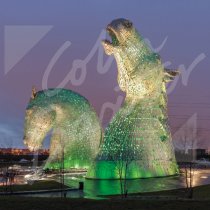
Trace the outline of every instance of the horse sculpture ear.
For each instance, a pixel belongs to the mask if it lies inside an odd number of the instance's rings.
[[[31,115],[33,111],[31,110],[33,109],[27,109],[26,111],[26,115],[29,116]]]
[[[31,99],[34,99],[36,97],[37,93],[35,86],[33,86],[32,89]]]
[[[174,80],[175,77],[180,74],[180,71],[178,70],[170,70],[166,68],[164,70],[164,80],[166,83]]]

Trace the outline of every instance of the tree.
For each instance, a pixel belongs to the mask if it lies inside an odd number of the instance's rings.
[[[184,151],[184,155],[180,153],[180,156],[177,156],[177,160],[183,162],[183,172],[185,181],[186,193],[187,197],[189,198],[193,198],[193,185],[195,168],[196,164],[195,165],[196,154],[196,150],[198,146],[198,136],[200,135],[198,131],[197,132],[197,127],[196,123],[197,117],[198,116],[194,115],[175,133],[174,138],[176,139],[175,143],[175,147],[179,149],[180,150]]]
[[[129,121],[126,117],[124,121],[121,125],[123,124],[123,130],[121,126],[120,130],[118,130],[117,134],[119,135],[112,136],[112,138],[111,142],[114,142],[110,148],[110,153],[111,159],[114,163],[119,177],[120,183],[121,194],[122,198],[128,197],[127,196],[128,191],[127,186],[127,176],[131,163],[136,160],[137,156],[136,145],[135,138],[133,137],[132,130],[132,126],[133,126],[130,121]]]

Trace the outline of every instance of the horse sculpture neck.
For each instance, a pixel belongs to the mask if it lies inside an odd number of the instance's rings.
[[[112,42],[108,40],[103,41],[105,51],[108,55],[113,54],[116,60],[118,71],[118,83],[122,91],[126,92],[126,96],[124,104],[113,118],[105,131],[103,144],[94,169],[88,173],[88,177],[105,178],[135,178],[170,175],[176,173],[177,169],[170,132],[167,125],[167,101],[164,77],[164,68],[161,63],[159,56],[148,47],[135,29],[130,21],[123,19],[118,19],[111,22],[107,27],[108,32],[111,36]],[[99,174],[93,172],[100,171],[107,167],[106,172]]]

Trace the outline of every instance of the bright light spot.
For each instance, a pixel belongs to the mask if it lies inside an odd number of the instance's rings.
[[[209,177],[207,176],[202,176],[199,178],[206,179]]]

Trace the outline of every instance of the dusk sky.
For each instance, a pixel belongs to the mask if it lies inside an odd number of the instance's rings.
[[[104,37],[106,25],[116,18],[122,17],[131,20],[139,32],[151,46],[155,50],[160,54],[162,61],[168,68],[175,69],[179,68],[181,72],[180,76],[168,86],[169,105],[168,103],[170,128],[176,142],[184,132],[179,130],[187,124],[197,130],[199,142],[197,147],[210,147],[210,38],[210,0],[178,0],[174,1],[162,0],[106,0],[102,1],[94,0],[66,0],[61,1],[57,0],[15,1],[6,1],[0,0],[0,7],[0,137],[0,147],[24,147],[22,142],[23,134],[25,109],[30,98],[32,86],[35,85],[38,90],[45,88],[56,88],[65,79],[61,86],[75,91],[88,98],[100,117],[105,109],[106,111],[102,121],[104,126],[109,122],[112,113],[111,109],[106,109],[107,102],[114,104],[115,112],[120,108],[118,103],[124,95],[121,91],[116,91],[117,83],[117,67],[114,59],[104,54],[100,41]],[[55,62],[55,54],[61,52],[58,60]],[[76,76],[72,73],[70,77],[65,76],[76,69]],[[74,67],[82,63],[83,69]],[[49,66],[50,61],[54,61],[51,70]],[[107,63],[108,68],[101,68]],[[103,51],[103,59],[99,56]],[[49,71],[49,76],[45,77]]]

